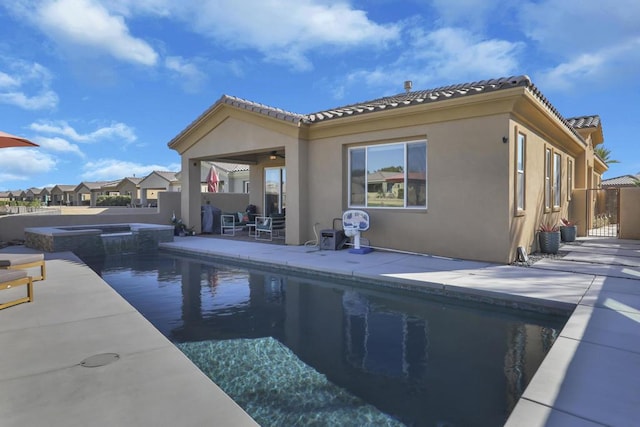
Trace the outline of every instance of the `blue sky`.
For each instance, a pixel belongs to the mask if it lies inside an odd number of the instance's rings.
[[[602,120],[606,146],[621,163],[612,165],[604,178],[640,173],[640,150],[634,136],[640,114],[640,3],[636,0],[545,0],[510,2],[490,0],[359,0],[355,1],[295,0],[13,0],[0,3],[0,130],[29,138],[41,145],[32,149],[3,149],[0,153],[0,191],[146,175],[153,170],[179,170],[179,156],[166,144],[224,93],[299,113],[308,113],[402,92],[404,80],[412,80],[415,90],[526,73],[564,117],[598,114]]]

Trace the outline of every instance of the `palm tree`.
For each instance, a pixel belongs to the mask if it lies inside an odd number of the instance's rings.
[[[595,154],[599,156],[603,162],[607,165],[617,163],[621,163],[617,160],[615,160],[610,158],[611,154],[611,151],[603,146],[601,146],[594,148],[594,150]]]

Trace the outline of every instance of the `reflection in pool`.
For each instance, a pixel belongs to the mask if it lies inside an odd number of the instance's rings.
[[[368,289],[349,282],[329,281],[233,266],[212,260],[197,259],[162,252],[130,256],[113,256],[84,260],[170,339],[176,344],[227,340],[235,346],[249,342],[254,349],[263,341],[237,340],[272,337],[285,345],[297,359],[325,376],[333,384],[407,425],[426,426],[497,426],[503,424],[555,339],[566,318],[551,317],[440,298]],[[252,414],[263,425],[280,424],[273,419],[265,418]],[[224,358],[245,357],[243,349]],[[326,425],[341,424],[335,419],[323,418]],[[275,400],[264,404],[282,404]],[[314,420],[317,414],[305,414]]]

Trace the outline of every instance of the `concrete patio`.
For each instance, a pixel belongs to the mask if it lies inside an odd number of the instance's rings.
[[[530,267],[508,266],[400,253],[376,251],[366,255],[350,254],[346,251],[319,251],[313,247],[272,245],[221,238],[184,237],[161,245],[168,250],[216,257],[352,277],[387,286],[466,296],[511,306],[574,312],[509,418],[507,426],[635,425],[640,416],[640,393],[635,379],[640,371],[640,241],[585,239],[562,248],[569,253],[564,257],[542,259]],[[5,397],[0,403],[0,418],[3,426],[47,425],[51,426],[174,425],[256,425],[248,416],[122,298],[71,253],[47,254],[48,280],[35,283],[35,301],[0,311],[0,344],[4,358],[0,368],[0,386]],[[121,359],[104,367],[86,368],[79,364],[86,357],[102,353],[118,353]],[[1,291],[21,293],[22,288]],[[26,250],[20,246],[3,250]]]

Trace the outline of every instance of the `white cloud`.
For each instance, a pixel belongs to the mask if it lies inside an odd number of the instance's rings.
[[[260,51],[268,60],[288,63],[299,69],[307,69],[312,67],[307,55],[311,50],[327,47],[335,49],[380,45],[397,40],[400,28],[396,25],[381,25],[369,20],[365,11],[352,8],[348,3],[330,3],[312,0],[249,0],[238,2],[233,0],[211,1],[206,2],[190,0],[188,9],[183,11],[183,19],[193,22],[193,27],[196,32],[213,38],[235,48],[251,48]]]
[[[407,35],[406,47],[393,62],[370,69],[356,70],[348,75],[345,83],[336,85],[340,89],[335,89],[334,93],[343,94],[346,87],[362,84],[392,93],[398,93],[403,90],[402,85],[405,80],[412,80],[414,89],[428,89],[437,86],[505,76],[519,73],[519,63],[518,58],[524,47],[523,43],[497,39],[487,39],[461,28],[444,28],[429,32],[415,26]]]
[[[72,144],[65,139],[57,137],[52,138],[44,137],[35,137],[34,141],[39,144],[41,148],[50,151],[61,152],[63,153],[68,152],[76,154],[81,157],[85,158],[85,155],[80,149],[78,145]]]
[[[56,107],[58,103],[58,96],[50,87],[52,76],[48,69],[38,63],[31,63],[14,58],[4,57],[0,57],[0,103],[12,105],[28,110],[52,109]]]
[[[81,53],[94,55],[98,52],[103,52],[119,60],[147,66],[152,66],[156,64],[159,55],[145,40],[132,36],[123,16],[111,13],[103,3],[97,0],[48,0],[43,2],[22,1],[7,7],[30,22],[64,49],[75,54]]]
[[[80,177],[84,180],[112,180],[134,175],[139,177],[143,177],[155,170],[162,171],[180,171],[180,164],[156,165],[148,165],[115,159],[99,159],[99,160],[87,162],[83,167],[83,172]]]
[[[57,163],[56,159],[52,156],[37,149],[27,148],[4,148],[0,157],[0,182],[17,180],[26,181],[33,181],[38,177],[54,170]]]
[[[103,140],[122,140],[128,143],[134,142],[137,138],[134,129],[122,123],[113,123],[108,126],[100,128],[92,132],[83,134],[79,133],[65,121],[57,121],[53,122],[41,121],[40,122],[32,123],[29,127],[31,130],[42,133],[60,135],[77,142],[90,143],[97,142]]]
[[[553,89],[573,89],[576,85],[593,84],[604,87],[624,82],[628,78],[635,78],[640,64],[640,3],[636,0],[614,0],[610,2],[603,2],[599,0],[565,0],[561,2],[550,0],[522,3],[519,9],[521,26],[526,36],[535,42],[538,49],[546,54],[554,63],[536,77],[536,81]]]
[[[640,36],[640,3],[636,0],[613,0],[609,2],[604,2],[600,0],[564,0],[560,2],[553,0],[544,0],[533,2],[524,2],[519,5],[521,27],[528,37],[538,42],[541,49],[550,52],[567,57],[600,50]]]
[[[602,87],[623,82],[628,78],[636,78],[636,72],[640,67],[640,37],[623,44],[609,48],[577,55],[569,60],[537,74],[536,79],[538,85],[547,89],[569,90],[577,86],[587,83],[597,83]]]
[[[506,3],[502,0],[432,0],[431,5],[437,12],[438,19],[442,25],[447,26],[453,25],[467,28],[480,29],[486,26],[491,20],[501,20],[512,8],[517,7],[517,3],[510,4]]]
[[[206,79],[206,75],[198,67],[195,62],[190,62],[179,56],[170,56],[165,58],[165,67],[174,73],[181,82],[184,88],[189,92],[196,92],[202,85]]]

